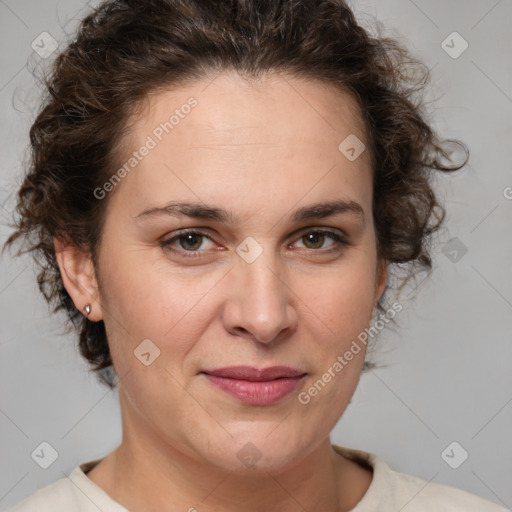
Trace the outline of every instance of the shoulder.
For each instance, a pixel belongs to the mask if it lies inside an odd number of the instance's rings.
[[[450,486],[423,479],[413,475],[394,470],[381,458],[375,454],[333,445],[335,451],[373,470],[373,479],[363,498],[351,512],[372,512],[376,510],[382,512],[402,510],[409,512],[510,512],[506,508],[469,492]]]
[[[7,512],[97,512],[128,512],[125,508],[115,501],[101,488],[86,476],[87,471],[96,465],[102,459],[98,459],[78,465],[70,474],[38,490],[17,504]]]
[[[407,508],[408,510],[421,512],[435,509],[438,512],[506,512],[506,509],[493,502],[471,493],[455,487],[431,481],[425,480],[413,475],[391,470],[394,475],[397,497],[401,497],[411,503]]]
[[[76,499],[72,487],[72,483],[66,478],[62,478],[38,490],[18,503],[7,512],[49,512],[72,511],[76,505]]]

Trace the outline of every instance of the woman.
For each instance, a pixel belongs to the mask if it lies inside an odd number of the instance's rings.
[[[123,443],[104,458],[78,465],[70,476],[45,487],[17,505],[12,511],[46,510],[279,511],[364,511],[429,510],[499,511],[505,509],[470,493],[395,471],[374,454],[331,445],[328,435],[350,402],[365,364],[368,327],[376,317],[391,319],[402,304],[385,302],[394,265],[429,268],[428,239],[440,227],[444,214],[430,185],[430,175],[447,156],[414,100],[415,83],[407,71],[411,57],[393,41],[373,39],[356,22],[349,8],[340,1],[269,1],[128,0],[105,2],[82,21],[77,38],[58,56],[49,86],[49,97],[31,129],[32,166],[18,194],[19,225],[7,243],[32,235],[30,251],[45,257],[38,283],[47,300],[65,311],[78,330],[80,350],[106,385],[119,387],[123,426]]]

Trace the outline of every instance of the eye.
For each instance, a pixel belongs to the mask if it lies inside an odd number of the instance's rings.
[[[210,236],[203,232],[198,230],[189,230],[181,232],[166,240],[163,240],[160,244],[162,247],[185,257],[199,257],[209,249],[211,249],[214,242]],[[348,246],[349,244],[344,236],[334,231],[315,229],[302,234],[298,241],[305,240],[304,248],[318,252],[319,249],[335,250],[341,246]],[[325,242],[330,239],[333,243],[324,248]]]
[[[169,239],[160,242],[162,247],[167,247],[174,252],[187,253],[186,256],[195,256],[195,254],[189,254],[195,252],[199,253],[204,252],[205,246],[204,248],[203,242],[207,240],[213,243],[213,240],[203,232],[194,230],[190,231],[182,232]],[[173,249],[172,247],[177,241],[180,247],[177,249]],[[198,250],[202,247],[202,251]]]
[[[332,231],[315,229],[307,232],[302,235],[299,240],[305,240],[305,248],[315,250],[325,248],[327,247],[323,247],[326,240],[329,239],[334,242],[326,248],[332,248],[335,246],[341,245],[345,246],[348,245],[346,238],[336,232]]]

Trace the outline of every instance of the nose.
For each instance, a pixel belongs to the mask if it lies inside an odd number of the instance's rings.
[[[297,325],[297,316],[294,304],[294,295],[288,284],[283,281],[284,276],[281,266],[276,263],[274,257],[266,257],[265,251],[254,262],[248,263],[241,259],[237,260],[230,274],[228,298],[223,311],[223,319],[225,327],[229,333],[253,338],[259,342],[267,344],[278,338],[281,333],[286,330],[293,331]]]

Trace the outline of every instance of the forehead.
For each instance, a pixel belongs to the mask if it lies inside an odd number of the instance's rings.
[[[122,166],[132,154],[132,166],[121,184],[125,194],[137,197],[130,210],[150,201],[156,203],[169,201],[173,194],[185,194],[196,200],[206,198],[212,189],[218,198],[221,189],[224,194],[244,193],[253,197],[259,196],[267,205],[270,198],[278,199],[285,192],[297,201],[318,182],[329,191],[336,184],[349,194],[367,192],[370,176],[368,151],[364,151],[356,161],[350,161],[338,146],[349,137],[356,137],[368,147],[364,124],[356,102],[349,94],[324,83],[275,73],[256,80],[248,81],[233,73],[225,72],[196,82],[153,93],[141,102],[131,119],[129,135],[125,140]],[[133,154],[146,146],[150,148],[135,163]]]
[[[232,129],[237,134],[240,129],[258,128],[258,138],[262,141],[272,142],[290,134],[295,142],[307,142],[313,132],[324,135],[329,132],[333,135],[338,132],[337,137],[348,130],[364,137],[365,127],[356,101],[352,94],[325,82],[298,77],[285,73],[274,72],[257,78],[244,78],[233,71],[225,71],[217,75],[208,76],[200,80],[167,90],[160,89],[151,93],[140,103],[132,120],[132,134],[136,139],[152,131],[162,122],[169,121],[175,111],[183,121],[183,113],[180,109],[188,110],[185,103],[192,97],[198,102],[192,115],[185,114],[189,119],[186,124],[194,129],[194,136],[207,136],[214,141],[222,142],[227,135],[218,128]],[[273,127],[280,128],[278,135]],[[171,124],[177,126],[175,118]],[[183,136],[192,133],[188,130]]]

